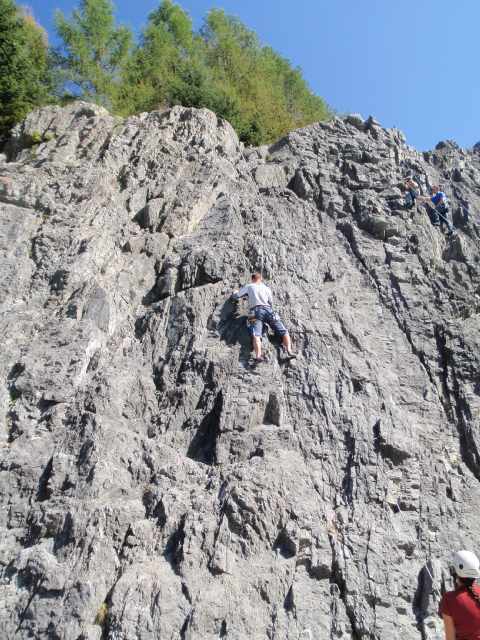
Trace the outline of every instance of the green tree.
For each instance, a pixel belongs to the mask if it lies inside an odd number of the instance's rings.
[[[131,49],[129,31],[115,26],[111,0],[81,0],[80,7],[69,20],[57,13],[57,28],[64,41],[62,64],[84,95],[105,103],[116,112],[125,115],[180,104],[185,106],[206,107],[230,121],[243,141],[256,145],[273,141],[292,129],[329,117],[329,109],[322,99],[311,92],[300,71],[270,48],[262,46],[256,35],[238,20],[217,9],[210,11],[201,30],[195,33],[189,15],[171,0],[165,0],[149,15],[147,24],[137,45]]]
[[[13,0],[0,0],[0,66],[1,70],[0,79],[0,142],[4,139],[12,126],[25,117],[30,110],[48,102],[51,85],[48,60],[48,44],[46,34],[31,16],[19,9]]]
[[[55,16],[57,30],[64,43],[57,53],[57,64],[64,72],[64,78],[67,83],[71,82],[79,88],[83,97],[91,99],[110,107],[114,106],[119,88],[119,80],[122,70],[128,59],[132,41],[132,34],[125,26],[116,27],[112,2],[108,0],[81,0],[79,10],[74,10],[69,20],[58,10]]]
[[[164,0],[158,9],[149,15],[148,22],[139,43],[125,68],[118,106],[120,111],[125,114],[153,109],[163,105],[170,106],[175,95],[179,103],[184,104],[181,96],[182,92],[180,88],[183,84],[182,76],[195,58],[194,53],[198,45],[193,33],[191,19],[181,8],[168,0]]]
[[[226,15],[222,10],[211,10],[201,33],[207,46],[207,64],[212,70],[216,84],[222,87],[224,92],[229,98],[224,112],[212,108],[231,121],[241,139],[250,144],[259,144],[273,141],[292,129],[330,117],[330,112],[325,102],[313,94],[303,78],[300,70],[292,68],[289,62],[280,56],[269,47],[262,47],[256,35],[237,19]],[[234,110],[229,114],[229,108]]]

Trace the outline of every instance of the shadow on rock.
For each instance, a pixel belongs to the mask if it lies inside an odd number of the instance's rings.
[[[247,326],[247,315],[240,312],[239,305],[235,300],[229,299],[223,305],[220,312],[220,317],[217,328],[221,338],[228,346],[240,345],[240,359],[249,359],[251,352],[251,339],[248,333]]]
[[[440,628],[442,623],[437,613],[439,602],[443,588],[442,573],[440,565],[437,561],[429,559],[421,569],[418,575],[417,582],[417,586],[412,603],[412,610],[417,622],[417,627],[421,635],[422,640],[429,640]]]

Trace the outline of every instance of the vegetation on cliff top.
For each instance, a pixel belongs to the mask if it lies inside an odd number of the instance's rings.
[[[81,0],[77,9],[68,17],[57,11],[56,24],[61,45],[50,52],[42,30],[10,0],[0,0],[0,59],[7,61],[7,75],[1,80],[0,136],[31,109],[48,101],[62,103],[77,96],[102,104],[115,113],[124,116],[177,104],[210,109],[233,124],[243,142],[255,145],[272,142],[291,130],[330,117],[330,110],[324,100],[310,90],[300,70],[269,47],[261,44],[257,36],[236,18],[226,15],[222,10],[211,9],[199,31],[195,31],[190,17],[181,7],[170,0],[163,0],[150,16],[137,43],[128,27],[116,25],[111,0]]]

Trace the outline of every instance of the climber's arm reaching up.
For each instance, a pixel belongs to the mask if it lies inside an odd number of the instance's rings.
[[[232,293],[232,297],[236,300],[238,300],[248,295],[248,290],[247,286],[245,286],[240,289]]]

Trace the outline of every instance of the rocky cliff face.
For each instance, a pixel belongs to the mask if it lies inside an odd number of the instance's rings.
[[[276,640],[441,638],[435,610],[446,579],[445,560],[453,548],[478,548],[480,487],[479,258],[480,156],[445,143],[423,156],[406,145],[400,133],[354,116],[298,130],[270,148],[244,149],[230,126],[209,112],[178,108],[119,121],[97,106],[78,103],[67,108],[47,108],[33,114],[16,129],[0,168],[1,315],[0,616],[1,637],[64,640]],[[246,305],[233,306],[228,297],[262,262],[261,226],[264,230],[264,271],[300,357],[285,364],[274,342],[265,342],[269,361],[253,370],[249,365],[249,340],[245,327]],[[440,181],[449,193],[458,233],[450,240],[431,225],[424,209],[405,212],[399,187],[408,170],[420,175],[424,186]]]

